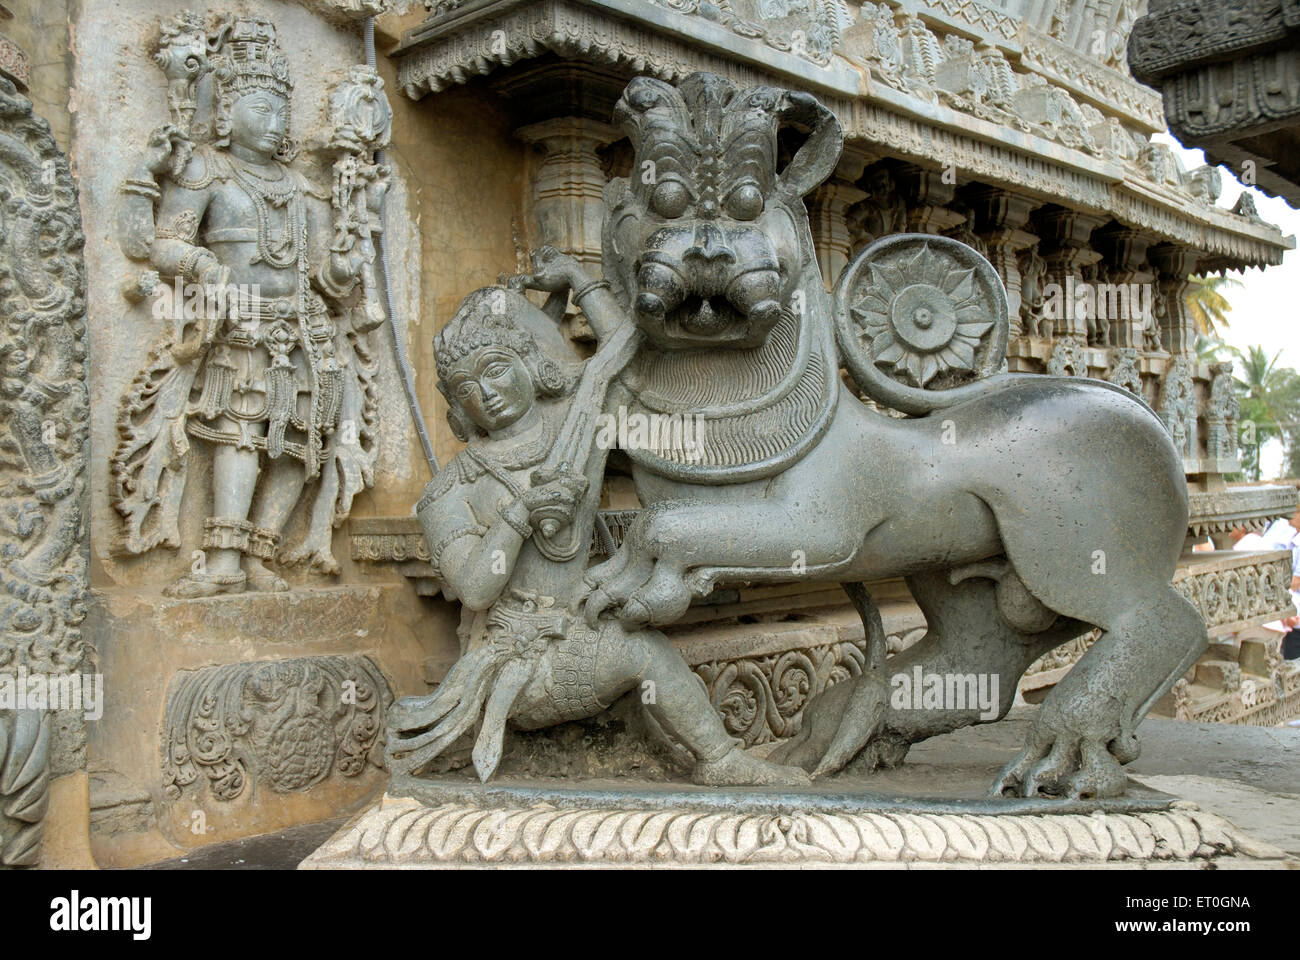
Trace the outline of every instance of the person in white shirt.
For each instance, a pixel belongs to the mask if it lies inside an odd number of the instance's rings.
[[[1292,555],[1292,576],[1290,590],[1298,614],[1265,624],[1265,629],[1284,634],[1281,644],[1282,656],[1286,659],[1300,659],[1300,506],[1289,520],[1278,518],[1261,534],[1248,533],[1243,527],[1236,528],[1228,535],[1233,541],[1233,550],[1290,550]]]

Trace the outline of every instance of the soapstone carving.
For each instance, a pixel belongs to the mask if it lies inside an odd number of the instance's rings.
[[[656,175],[614,180],[606,190],[602,281],[539,274],[534,283],[552,291],[571,285],[602,343],[580,381],[599,376],[601,387],[554,409],[503,449],[519,473],[468,452],[435,481],[421,509],[431,553],[456,592],[482,610],[505,595],[488,642],[468,650],[442,688],[407,710],[408,753],[466,735],[483,709],[475,767],[485,776],[497,759],[503,721],[524,702],[534,725],[570,717],[520,693],[543,690],[560,651],[592,633],[622,645],[652,627],[672,623],[717,586],[807,580],[841,583],[862,616],[869,646],[868,669],[823,691],[806,709],[802,729],[767,758],[828,778],[856,759],[855,769],[900,762],[912,742],[988,719],[971,705],[915,709],[892,698],[887,673],[974,674],[1000,677],[997,716],[1009,709],[1021,673],[1043,654],[1099,627],[1103,634],[1045,698],[1024,748],[993,785],[992,794],[1111,796],[1125,791],[1124,766],[1139,754],[1135,726],[1206,648],[1206,629],[1197,611],[1170,585],[1188,521],[1183,464],[1159,416],[1127,389],[1087,378],[1002,374],[1009,327],[1005,290],[989,262],[960,241],[921,233],[883,237],[858,254],[829,295],[818,272],[803,197],[833,173],[843,138],[835,116],[810,95],[694,74],[676,87],[643,76],[628,84],[613,117],[631,139],[637,169]],[[579,576],[582,560],[556,543],[586,544],[601,471],[579,421],[616,409],[632,414],[699,418],[701,443],[691,450],[627,447],[643,509],[615,556]],[[925,637],[887,662],[881,618],[863,582],[904,576],[929,625]],[[524,399],[528,343],[491,316],[477,323],[495,335],[463,333],[463,314],[439,350],[456,362],[485,340],[523,345],[500,362]],[[487,358],[474,356],[478,367],[440,370],[444,385],[483,405]],[[777,131],[787,125],[807,132],[788,162],[778,163]],[[858,400],[838,376],[842,366],[872,401],[904,416],[887,416]],[[691,716],[685,681],[659,702]],[[483,506],[444,518],[439,503],[481,497]],[[577,695],[585,712],[604,694],[589,680]],[[506,573],[484,566],[492,548],[507,552]],[[481,423],[517,401],[500,395]],[[504,312],[517,324],[530,313],[518,303]]]
[[[502,757],[506,722],[525,730],[593,716],[630,689],[639,688],[652,720],[698,759],[692,778],[703,784],[808,783],[802,770],[768,764],[745,753],[726,730],[703,685],[661,632],[644,628],[627,629],[614,618],[588,624],[581,615],[584,575],[608,448],[599,444],[596,418],[611,382],[631,357],[641,337],[603,281],[590,281],[573,258],[543,247],[528,284],[555,292],[572,291],[601,343],[596,355],[582,366],[550,317],[513,289],[492,286],[470,294],[434,342],[440,387],[449,405],[449,422],[468,445],[431,481],[417,508],[433,565],[444,581],[444,593],[480,614],[471,625],[460,659],[432,695],[401,700],[390,716],[388,751],[390,770],[409,773],[471,761],[482,780],[491,777]]]
[[[330,544],[332,527],[347,517],[354,496],[373,483],[376,369],[366,334],[385,319],[375,295],[373,240],[388,173],[373,163],[373,151],[386,141],[387,108],[378,77],[355,69],[332,94],[333,148],[338,152],[332,193],[288,165],[297,148],[289,136],[292,78],[269,20],[236,16],[206,35],[202,19],[185,13],[166,26],[156,61],[168,79],[170,122],[153,131],[138,171],[124,183],[120,239],[125,253],[150,267],[127,293],[133,300],[151,295],[167,326],[124,398],[119,417],[119,444],[112,460],[115,505],[126,522],[120,546],[131,555],[183,544],[178,520],[195,440],[212,448],[211,502],[198,557],[187,574],[166,589],[170,596],[190,599],[252,590],[287,591],[288,584],[268,563],[306,564],[319,573],[338,572]],[[297,507],[310,498],[308,531],[300,544],[281,550],[282,532]],[[211,123],[198,130],[195,103],[205,90],[211,97]]]

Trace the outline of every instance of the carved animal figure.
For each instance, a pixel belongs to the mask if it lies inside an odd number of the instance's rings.
[[[884,639],[862,580],[904,576],[929,624],[926,638],[879,669],[831,688],[809,706],[803,731],[774,757],[826,776],[861,752],[879,762],[897,761],[910,743],[981,719],[977,709],[907,710],[890,706],[885,671],[998,675],[1000,714],[1009,709],[1020,673],[1041,654],[1098,626],[1104,634],[1044,701],[1022,753],[1004,770],[993,792],[1114,795],[1126,787],[1122,765],[1138,756],[1135,727],[1206,646],[1206,627],[1170,583],[1187,527],[1187,494],[1179,456],[1155,412],[1130,393],[1096,380],[998,375],[1007,336],[1005,293],[990,265],[963,244],[941,237],[902,235],[878,240],[844,273],[832,299],[819,276],[802,198],[831,173],[843,139],[836,117],[809,95],[764,87],[742,90],[715,76],[696,74],[675,88],[652,78],[633,79],[614,112],[636,149],[635,170],[652,169],[656,176],[614,181],[606,192],[603,272],[644,338],[611,399],[632,411],[701,417],[702,455],[631,449],[637,489],[645,509],[616,556],[590,572],[586,617],[616,616],[627,626],[671,623],[717,584],[809,579],[844,583],[864,616],[869,639]],[[860,403],[839,379],[843,364],[872,399],[911,416],[893,419]],[[784,168],[777,161],[777,129],[787,124],[810,132]]]

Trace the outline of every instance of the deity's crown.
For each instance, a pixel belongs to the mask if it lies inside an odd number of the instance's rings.
[[[238,96],[258,90],[270,90],[288,98],[293,88],[287,60],[278,46],[275,28],[268,20],[256,17],[233,18],[219,28],[212,40],[219,54],[215,59],[214,77],[219,90],[224,94]]]

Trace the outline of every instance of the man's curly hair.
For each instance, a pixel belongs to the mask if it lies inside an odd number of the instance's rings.
[[[448,402],[447,419],[455,435],[463,441],[483,433],[473,422],[449,388],[450,371],[459,362],[476,351],[488,346],[509,349],[524,362],[539,397],[554,397],[566,394],[576,381],[576,371],[564,369],[562,365],[541,351],[533,335],[515,323],[513,316],[518,309],[537,309],[521,295],[502,287],[487,287],[475,291],[466,297],[450,321],[434,338],[435,363],[439,379],[438,388]]]

